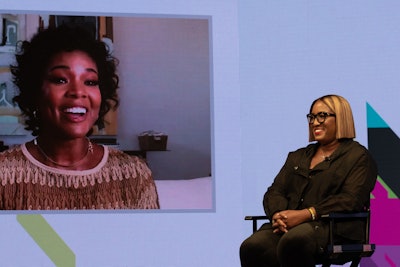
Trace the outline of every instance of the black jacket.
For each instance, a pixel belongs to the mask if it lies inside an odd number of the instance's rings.
[[[317,143],[309,145],[294,152],[290,152],[284,165],[265,194],[263,203],[266,214],[272,216],[275,212],[290,209],[301,209],[311,207],[315,208],[318,216],[332,212],[339,212],[362,211],[365,207],[369,205],[370,194],[374,187],[377,177],[377,168],[375,162],[366,148],[357,142],[350,139],[345,139],[340,141],[340,145],[331,156],[311,169],[309,169],[311,160],[318,147]],[[338,230],[341,235],[352,238],[359,238],[360,231],[354,232],[361,225],[353,224],[343,224]]]

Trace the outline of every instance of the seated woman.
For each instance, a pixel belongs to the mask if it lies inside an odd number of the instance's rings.
[[[252,235],[241,244],[240,251],[241,263],[243,267],[255,267],[260,266],[267,267],[299,267],[314,267],[329,239],[329,224],[319,219],[321,215],[333,212],[347,212],[362,211],[369,203],[370,194],[374,187],[377,177],[377,167],[367,149],[354,140],[355,132],[352,112],[349,103],[343,97],[336,95],[326,95],[312,102],[308,116],[309,140],[316,142],[288,154],[286,162],[265,194],[263,202],[265,211],[271,222],[263,225]],[[340,223],[337,230],[339,239],[354,242],[361,241],[364,236],[363,227],[358,223]]]
[[[116,71],[116,59],[111,57],[105,44],[94,39],[84,29],[63,26],[44,30],[35,35],[30,42],[26,41],[22,43],[21,49],[16,56],[16,65],[11,67],[14,81],[20,92],[14,99],[26,118],[26,129],[31,131],[36,138],[31,141],[10,149],[0,154],[0,209],[15,210],[64,209],[159,209],[157,190],[150,171],[145,162],[138,158],[130,156],[118,150],[105,146],[92,143],[88,137],[91,133],[94,125],[102,124],[106,113],[118,105],[117,89],[119,80]]]

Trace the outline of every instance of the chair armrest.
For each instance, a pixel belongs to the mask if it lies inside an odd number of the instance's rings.
[[[265,215],[262,215],[258,216],[245,216],[244,220],[251,220],[252,222],[252,227],[253,233],[257,231],[258,226],[257,225],[259,220],[268,220],[268,217]]]
[[[335,212],[327,214],[321,216],[321,219],[329,221],[330,234],[329,238],[329,242],[328,251],[334,251],[335,246],[334,245],[334,225],[336,222],[345,221],[349,221],[362,219],[365,223],[365,242],[369,244],[369,237],[370,212],[368,209],[367,211],[359,212]],[[345,246],[350,246],[348,245],[342,245]]]
[[[346,219],[363,218],[368,218],[369,216],[369,212],[356,212],[352,213],[338,212],[335,212],[327,214],[321,216],[322,219]]]
[[[268,220],[268,217],[266,215],[263,215],[259,216],[245,216],[245,218],[243,219],[248,220]]]

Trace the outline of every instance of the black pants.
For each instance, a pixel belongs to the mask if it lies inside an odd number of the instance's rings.
[[[277,234],[273,233],[272,225],[268,223],[263,225],[259,230],[242,242],[240,249],[241,267],[315,267],[316,260],[328,242],[329,234],[329,227],[318,222],[308,222],[299,225],[291,229],[286,234]]]

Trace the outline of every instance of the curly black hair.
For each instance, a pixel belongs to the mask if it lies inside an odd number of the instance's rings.
[[[30,41],[25,41],[21,42],[17,50],[16,56],[16,64],[10,66],[14,84],[18,87],[20,93],[13,98],[14,103],[17,103],[22,112],[25,117],[26,130],[32,131],[32,135],[35,136],[39,134],[40,120],[37,116],[36,112],[40,104],[38,98],[44,81],[45,71],[51,59],[56,55],[62,52],[69,52],[77,50],[87,53],[94,61],[98,69],[99,82],[99,86],[101,94],[101,103],[97,125],[104,125],[104,115],[111,109],[116,109],[119,104],[117,92],[119,82],[119,78],[116,72],[116,68],[118,63],[117,59],[111,55],[107,45],[101,41],[97,40],[82,27],[62,25],[64,26],[49,28],[38,32]]]

